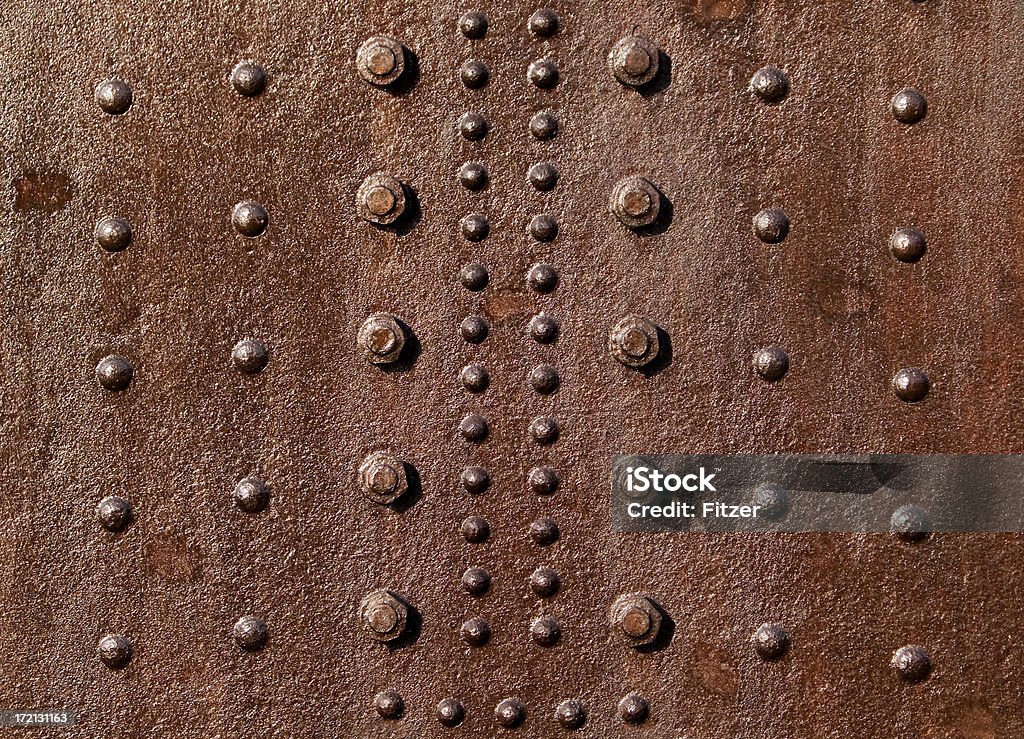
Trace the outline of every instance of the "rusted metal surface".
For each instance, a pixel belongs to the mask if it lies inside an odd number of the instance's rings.
[[[2,10],[2,423],[0,707],[76,708],[75,736],[487,737],[510,732],[533,737],[1011,737],[1024,735],[1022,541],[1018,535],[936,535],[914,543],[883,535],[674,536],[612,533],[607,502],[608,463],[616,452],[1021,452],[1024,212],[1019,206],[1024,12],[1018,2],[688,0],[479,6],[475,15],[450,2],[137,3],[116,5],[14,1]],[[380,313],[403,333],[388,340],[359,328]],[[613,336],[624,317],[656,334]],[[625,178],[648,184],[612,194]]]

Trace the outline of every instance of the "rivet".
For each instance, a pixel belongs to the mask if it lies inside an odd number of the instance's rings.
[[[101,83],[96,87],[94,95],[96,102],[103,111],[111,115],[122,115],[128,111],[133,101],[133,91],[124,81],[114,78]]]
[[[462,723],[465,716],[465,712],[461,702],[453,698],[448,698],[439,702],[436,710],[436,714],[439,721],[443,726],[453,727]]]
[[[133,235],[130,225],[123,219],[117,217],[109,216],[100,220],[97,224],[94,231],[94,237],[101,248],[108,252],[120,252],[127,248],[131,243]]]
[[[532,218],[529,227],[529,231],[532,237],[538,241],[547,242],[554,240],[558,232],[558,222],[553,216],[546,214],[540,214]]]
[[[615,324],[610,330],[608,344],[609,351],[616,360],[629,367],[640,368],[652,362],[660,353],[660,341],[657,327],[649,321],[636,315],[627,315]]]
[[[471,364],[464,367],[460,375],[464,387],[468,392],[475,393],[479,393],[485,391],[489,384],[489,374],[486,368],[480,364]]]
[[[233,636],[237,644],[243,649],[249,651],[258,651],[266,645],[268,638],[268,626],[264,621],[254,616],[247,615],[238,619],[233,628]]]
[[[479,617],[474,617],[464,622],[460,629],[460,635],[464,642],[469,645],[475,647],[479,647],[483,646],[490,640],[491,634],[491,627],[487,620]]]
[[[467,343],[478,344],[484,341],[488,337],[489,327],[487,321],[481,316],[473,315],[465,318],[460,325],[460,333],[462,337]]]
[[[112,669],[120,669],[126,666],[130,660],[133,652],[133,645],[127,637],[119,634],[106,634],[99,640],[97,649],[100,660],[108,667]]]
[[[458,25],[459,30],[465,38],[476,40],[484,37],[488,28],[488,20],[487,16],[484,12],[477,10],[471,10],[463,14],[459,20]]]
[[[408,616],[408,607],[391,592],[384,590],[376,590],[365,596],[360,605],[360,617],[364,628],[373,639],[384,642],[391,641],[400,637],[406,628]]]
[[[782,347],[773,346],[759,349],[755,354],[753,360],[753,365],[757,373],[764,379],[770,381],[776,381],[780,379],[787,373],[789,366],[789,360],[787,352]]]
[[[529,429],[530,434],[537,443],[543,445],[549,445],[555,443],[558,439],[560,435],[560,428],[558,423],[554,418],[548,417],[538,417],[531,422]]]
[[[555,188],[558,181],[559,174],[557,168],[553,165],[543,161],[532,166],[528,172],[528,180],[538,191],[549,191]]]
[[[388,719],[397,719],[401,717],[404,711],[404,702],[400,694],[395,689],[387,689],[377,694],[374,699],[374,707],[377,713],[381,718]]]
[[[358,73],[366,82],[379,87],[387,86],[395,82],[403,74],[405,67],[405,51],[403,46],[394,39],[382,36],[375,36],[364,41],[357,51],[356,62]]]
[[[656,641],[659,635],[663,619],[661,610],[649,597],[638,594],[628,594],[618,597],[612,607],[612,621],[619,635],[628,643],[635,648],[649,645]]]
[[[553,36],[558,31],[559,25],[559,19],[557,14],[554,10],[547,8],[542,8],[533,13],[528,22],[528,28],[531,34],[537,37],[545,38]]]
[[[255,374],[261,372],[267,365],[269,361],[269,353],[267,347],[260,341],[253,339],[242,339],[232,349],[231,357],[233,365],[238,371],[248,374]]]
[[[251,201],[243,201],[234,206],[232,214],[232,223],[237,232],[246,238],[253,238],[261,235],[266,231],[269,219],[266,209],[258,203]]]
[[[631,36],[620,39],[612,49],[608,57],[608,65],[613,75],[620,83],[632,87],[640,87],[650,82],[657,76],[660,65],[660,51],[658,47],[646,39],[636,36]]]
[[[530,335],[537,343],[544,344],[549,344],[555,342],[558,338],[560,331],[558,322],[550,316],[543,314],[537,314],[531,320],[529,326]]]
[[[558,541],[560,537],[560,531],[558,525],[553,519],[544,517],[536,520],[531,523],[529,527],[529,533],[532,540],[537,546],[546,547],[551,545]]]
[[[930,656],[926,649],[919,645],[910,645],[901,647],[895,651],[891,660],[891,666],[898,676],[908,682],[921,682],[929,676],[932,666]]]
[[[908,227],[897,230],[890,239],[890,251],[897,260],[907,263],[913,263],[918,261],[925,255],[927,244],[925,236],[919,229]]]
[[[555,716],[557,723],[566,729],[572,730],[577,729],[583,726],[586,720],[586,712],[584,704],[580,700],[570,699],[562,702],[556,707]]]
[[[402,353],[406,342],[405,330],[393,315],[386,313],[376,313],[370,315],[361,326],[357,334],[357,344],[367,360],[374,364],[388,364],[396,361]]]
[[[771,244],[776,244],[782,242],[788,234],[790,226],[789,218],[781,208],[768,208],[760,211],[753,217],[752,224],[753,233],[762,241]]]
[[[463,218],[460,225],[460,229],[464,237],[471,242],[478,242],[484,240],[489,234],[490,227],[488,217],[482,214],[470,214]]]
[[[490,532],[490,526],[487,520],[478,516],[469,516],[463,522],[460,530],[466,542],[473,544],[479,544],[484,542],[489,538]]]
[[[553,112],[547,111],[542,111],[535,114],[531,119],[529,126],[530,133],[538,140],[545,141],[552,139],[557,133],[559,129],[559,124],[557,116]]]
[[[770,521],[778,520],[784,517],[789,510],[790,505],[788,492],[784,488],[770,483],[758,485],[754,492],[752,504],[759,506],[759,515]]]
[[[648,718],[649,712],[649,707],[647,701],[642,697],[636,694],[629,694],[620,700],[618,706],[618,712],[622,720],[627,724],[636,725],[643,723]]]
[[[915,89],[904,89],[897,93],[891,101],[891,111],[894,118],[900,123],[909,124],[917,123],[925,117],[927,112],[927,101],[924,95]]]
[[[96,508],[96,516],[101,525],[106,529],[113,532],[123,531],[131,522],[133,518],[133,511],[129,502],[120,496],[107,496],[102,499]]]
[[[753,646],[758,655],[766,661],[775,661],[781,659],[789,647],[789,635],[781,625],[767,623],[760,626],[753,635]]]
[[[390,505],[403,496],[408,490],[408,479],[405,462],[389,452],[377,451],[368,455],[358,469],[358,480],[360,489],[367,498],[381,505]]]
[[[476,597],[480,597],[487,593],[490,587],[491,577],[487,571],[481,568],[471,567],[466,570],[463,575],[461,581],[463,589],[470,595]]]
[[[400,219],[406,208],[406,198],[404,185],[397,179],[387,174],[378,172],[364,179],[356,193],[356,206],[358,214],[363,220],[380,225],[391,225]]]
[[[530,580],[530,584],[533,590],[539,597],[546,598],[552,597],[559,591],[560,585],[560,580],[558,575],[552,569],[545,567],[538,567],[531,575]]]
[[[556,391],[560,385],[560,377],[557,369],[550,365],[546,365],[542,364],[534,367],[530,374],[530,382],[535,391],[541,394],[550,394]]]
[[[460,169],[458,175],[460,183],[467,189],[473,191],[478,191],[484,188],[488,181],[488,173],[484,164],[479,162],[466,162]]]
[[[132,364],[124,357],[110,355],[100,360],[95,370],[97,381],[103,388],[112,391],[122,391],[126,389],[133,379],[134,371]]]
[[[232,71],[230,78],[232,86],[238,94],[248,97],[253,97],[258,95],[264,90],[266,82],[266,73],[262,66],[252,62],[244,61],[237,64]]]
[[[474,89],[478,89],[484,87],[487,83],[489,79],[489,70],[486,64],[480,60],[473,59],[465,62],[460,69],[460,77],[463,83],[467,88]]]
[[[263,480],[253,477],[247,477],[237,483],[233,491],[233,498],[236,505],[239,509],[247,513],[257,513],[264,510],[269,503],[270,493],[268,486]]]
[[[460,134],[467,140],[474,141],[482,140],[486,136],[488,129],[488,124],[486,119],[481,114],[473,112],[467,112],[462,115],[459,120],[458,126]]]
[[[655,223],[659,217],[661,205],[661,195],[655,185],[645,178],[638,176],[631,176],[622,179],[614,186],[610,198],[610,207],[613,213],[622,224],[631,229],[640,229]]]
[[[750,81],[750,89],[762,100],[767,103],[778,103],[788,95],[788,80],[784,72],[773,67],[764,67],[755,72]]]
[[[549,89],[553,88],[558,84],[559,78],[559,69],[557,64],[553,60],[547,59],[540,59],[532,62],[529,66],[527,75],[529,80],[537,87],[543,89]]]
[[[531,269],[527,277],[527,283],[533,290],[541,294],[548,294],[554,291],[558,285],[559,277],[557,270],[553,266],[546,264],[538,264]]]
[[[926,373],[921,368],[905,368],[899,370],[893,378],[891,383],[893,391],[900,400],[907,402],[917,402],[923,400],[929,392],[930,382]]]
[[[485,468],[477,466],[465,467],[461,474],[461,482],[466,491],[471,494],[478,495],[483,493],[489,488],[491,480],[489,473]]]
[[[899,538],[908,542],[918,542],[927,538],[932,529],[931,517],[925,509],[913,504],[907,504],[896,509],[893,513],[890,520],[890,530]]]
[[[561,635],[561,630],[559,622],[550,616],[543,616],[533,621],[530,631],[533,641],[540,646],[551,647],[555,645],[559,642]]]
[[[473,263],[464,266],[460,272],[460,283],[467,289],[476,292],[483,290],[487,285],[489,281],[489,274],[486,266],[478,263]]]
[[[534,493],[540,495],[551,495],[556,492],[560,483],[560,477],[555,469],[548,467],[538,467],[531,469],[527,477],[527,483],[530,490]]]
[[[495,709],[495,717],[499,725],[505,728],[514,728],[522,724],[526,717],[526,711],[525,707],[521,701],[515,698],[508,698],[499,702]]]
[[[469,414],[462,419],[459,428],[461,434],[466,440],[474,443],[478,443],[484,441],[488,435],[489,431],[488,421],[482,416],[477,414]]]

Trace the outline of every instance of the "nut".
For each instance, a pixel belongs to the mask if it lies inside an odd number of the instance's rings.
[[[385,173],[376,173],[366,178],[358,189],[356,197],[356,205],[359,216],[369,222],[381,225],[389,225],[395,223],[404,213],[406,206],[405,190],[403,184],[395,178]]]
[[[408,491],[408,482],[404,462],[388,452],[375,452],[366,457],[359,469],[359,485],[364,495],[371,500],[383,505],[392,504]]]
[[[364,41],[357,51],[356,60],[357,69],[361,77],[368,83],[382,87],[394,83],[403,74],[405,67],[405,51],[403,46],[394,39],[382,36],[375,36]]]
[[[657,188],[647,179],[637,176],[632,176],[620,180],[613,188],[610,200],[610,207],[615,216],[626,226],[632,229],[636,229],[651,225],[658,219],[661,205],[661,195]]]
[[[386,590],[376,590],[366,595],[360,604],[360,619],[363,626],[367,631],[371,638],[383,642],[391,641],[400,637],[406,629],[408,618],[408,606],[394,594]]]
[[[618,632],[628,643],[635,647],[642,647],[655,642],[658,637],[661,628],[663,617],[660,608],[647,596],[636,594],[628,594],[619,597],[612,606],[612,621]]]
[[[652,81],[658,75],[660,51],[658,47],[647,40],[636,36],[629,36],[618,41],[609,54],[608,61],[609,67],[613,75],[620,83],[632,87],[640,87]]]
[[[396,361],[402,353],[406,339],[404,330],[395,317],[386,313],[376,313],[369,316],[360,327],[357,337],[357,342],[359,347],[370,362],[376,364],[387,364]]]
[[[634,315],[628,315],[620,320],[610,331],[609,340],[609,351],[616,360],[629,367],[640,368],[652,362],[659,355],[660,345],[657,326],[645,319]]]

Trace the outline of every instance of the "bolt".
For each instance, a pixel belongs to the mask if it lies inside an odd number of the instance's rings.
[[[619,597],[612,606],[612,620],[621,636],[634,647],[643,647],[655,642],[659,635],[663,619],[661,610],[649,597],[637,594],[628,594]]]
[[[655,185],[643,177],[631,176],[621,180],[613,187],[609,204],[613,213],[627,228],[638,229],[652,225],[657,221],[661,207],[661,195]]]
[[[460,530],[467,543],[476,544],[482,543],[487,540],[490,534],[490,526],[487,520],[478,516],[469,516],[462,523]]]
[[[489,433],[489,425],[486,418],[478,414],[467,414],[460,423],[459,429],[462,436],[468,441],[475,443],[479,443],[485,440]]]
[[[650,82],[658,75],[659,66],[660,48],[643,38],[635,36],[623,38],[617,42],[609,54],[608,61],[609,67],[613,75],[620,83],[632,87],[640,87]]]
[[[479,393],[485,391],[489,385],[489,374],[486,368],[482,365],[473,363],[464,367],[460,375],[464,387],[468,392],[475,393]]]
[[[472,263],[464,266],[460,272],[460,282],[466,289],[474,292],[478,292],[484,289],[487,285],[489,281],[489,274],[486,266],[478,263]]]
[[[560,478],[556,470],[549,467],[536,467],[531,470],[527,477],[527,482],[530,489],[533,493],[540,495],[551,495],[556,492],[560,483]]]
[[[359,75],[367,82],[378,87],[385,87],[397,81],[403,74],[405,67],[405,51],[403,46],[394,39],[382,36],[368,38],[359,48],[356,55],[356,64]]]
[[[460,326],[460,333],[462,337],[467,343],[478,344],[482,342],[487,338],[489,331],[489,327],[488,323],[484,317],[475,315],[466,317],[462,322]]]
[[[542,364],[537,366],[531,371],[529,379],[532,386],[536,392],[546,395],[554,392],[560,387],[560,377],[557,369],[549,365]]]
[[[99,246],[108,252],[121,252],[131,244],[133,234],[130,225],[123,219],[116,217],[105,217],[99,221],[95,229],[94,236]]]
[[[545,445],[550,445],[555,443],[560,437],[560,426],[556,419],[549,417],[538,417],[532,421],[529,427],[529,432],[531,436],[538,444]]]
[[[463,235],[468,241],[477,242],[484,240],[489,234],[489,221],[486,215],[480,214],[471,214],[464,217],[460,224],[460,229]]]
[[[527,277],[527,281],[530,287],[535,291],[541,294],[547,294],[553,292],[557,287],[559,280],[559,276],[557,271],[553,266],[546,264],[538,264],[531,269]]]
[[[551,568],[539,567],[531,574],[530,581],[531,588],[540,597],[545,598],[549,598],[557,594],[560,587],[560,578]]]
[[[538,191],[551,191],[556,185],[558,180],[559,172],[555,166],[546,162],[534,164],[528,171],[528,180]]]
[[[357,190],[356,199],[356,205],[359,216],[369,222],[381,225],[390,225],[396,222],[404,213],[406,206],[405,190],[403,184],[395,178],[385,173],[376,173],[366,178]]]
[[[487,593],[490,587],[491,577],[487,571],[481,568],[471,567],[466,570],[463,575],[461,580],[463,589],[470,595],[476,597],[480,597]]]
[[[558,525],[553,519],[547,518],[541,518],[531,522],[529,529],[529,534],[531,539],[537,546],[546,547],[551,545],[558,541],[560,535],[560,531]]]
[[[360,488],[365,496],[371,500],[382,505],[389,505],[406,493],[408,489],[408,481],[404,462],[390,453],[378,451],[368,455],[360,466],[358,472],[358,479]]]
[[[402,353],[406,340],[405,332],[401,325],[393,315],[386,313],[377,313],[370,315],[364,322],[357,333],[357,343],[367,360],[374,364],[388,364],[396,361]]]
[[[461,475],[461,481],[465,489],[470,493],[476,495],[481,494],[487,490],[490,485],[491,480],[489,474],[485,468],[477,466],[471,466],[464,469]]]
[[[409,613],[409,607],[396,595],[386,590],[376,590],[365,596],[360,605],[360,616],[363,626],[368,632],[371,638],[383,642],[391,641],[400,637],[406,629]]]
[[[538,241],[545,242],[552,241],[557,236],[558,230],[558,222],[554,217],[548,214],[540,214],[531,219],[529,227],[529,231],[532,237]]]
[[[633,315],[627,315],[612,327],[609,336],[609,351],[616,360],[629,367],[640,368],[652,362],[659,354],[660,344],[657,327],[646,319]]]

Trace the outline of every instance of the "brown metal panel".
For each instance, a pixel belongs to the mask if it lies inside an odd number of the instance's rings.
[[[563,700],[582,702],[586,737],[1013,737],[1023,734],[1021,536],[936,534],[913,545],[885,535],[669,535],[612,533],[608,509],[608,463],[619,452],[1020,452],[1023,229],[1019,206],[1024,13],[1018,2],[690,0],[554,4],[558,26],[529,3],[486,6],[487,33],[472,40],[458,30],[465,7],[447,2],[140,3],[115,5],[17,0],[0,14],[3,186],[0,255],[3,284],[0,505],[7,575],[0,585],[0,708],[74,708],[73,736],[485,737],[503,733],[495,708],[514,697],[526,712],[519,736],[574,736],[555,719]],[[612,188],[626,176],[644,176],[664,195],[662,221],[634,233],[609,211]],[[611,620],[618,597],[645,592],[664,610],[663,636],[644,651],[629,647]],[[662,329],[661,358],[639,372],[608,353],[609,329],[629,313]],[[380,171],[406,184],[404,218],[385,228],[362,220],[355,198],[364,179]],[[387,508],[360,493],[359,465],[379,450],[406,461],[409,493]],[[403,596],[410,607],[405,636],[389,644],[373,640],[359,621],[362,598],[381,588]],[[661,49],[659,75],[637,90],[612,76],[607,56],[620,39],[637,34]],[[403,75],[388,89],[368,84],[356,67],[357,48],[379,34],[406,46]],[[398,363],[371,364],[356,341],[361,325],[372,313],[394,314],[408,329]],[[932,663],[926,680],[902,680],[889,661],[905,645],[924,646]],[[911,226],[927,237],[925,257],[908,264],[890,254],[890,236]],[[123,218],[133,235],[122,252],[100,248],[92,232],[105,216]],[[95,368],[109,354],[126,358],[135,370],[126,390],[101,387]],[[759,241],[751,223],[767,207],[784,210],[790,227],[781,244]],[[762,659],[751,640],[763,623],[781,624],[790,642],[780,659]],[[122,532],[103,529],[96,504],[110,494],[129,501],[134,518]],[[922,368],[930,383],[920,403],[901,400],[890,382],[902,368]],[[928,112],[916,123],[895,121],[890,102],[904,88],[921,91]],[[749,89],[760,67],[783,70],[789,94],[766,102]],[[245,59],[265,69],[265,90],[249,96],[232,87],[232,68]],[[114,77],[132,89],[127,112],[105,112],[94,91]],[[789,372],[769,383],[754,370],[755,353],[782,346]],[[131,642],[128,664],[108,668],[96,651],[107,633]],[[551,467],[561,479],[554,494],[538,494],[527,480],[533,467]],[[647,721],[627,725],[619,700],[636,692],[648,703]],[[459,632],[471,618],[485,618],[492,633],[484,646],[469,646]],[[483,190],[466,189],[457,174],[466,162],[481,162],[489,173]],[[265,480],[270,502],[259,512],[259,485],[238,505],[232,491],[244,477]],[[537,393],[529,377],[539,363],[558,369],[557,391]],[[401,718],[381,718],[374,697],[390,688],[402,696]],[[531,134],[531,118],[546,110],[558,117],[557,134],[543,141]],[[485,467],[491,486],[472,494],[459,480],[465,466]],[[527,277],[538,262],[558,271],[555,289],[534,290]],[[558,169],[552,190],[537,189],[526,175],[540,161]],[[538,546],[530,524],[545,517],[557,522],[558,541]],[[558,422],[558,440],[538,444],[530,425],[541,416]],[[461,702],[464,721],[449,729],[437,717],[442,699]],[[461,534],[468,516],[486,519],[491,535],[473,544]],[[459,133],[466,112],[487,119],[482,141]],[[484,263],[490,279],[467,290],[459,271]],[[253,210],[232,225],[235,204],[252,201],[265,208],[266,228]],[[459,373],[471,362],[486,366],[489,383],[476,370],[467,392]],[[265,369],[257,353],[232,351],[245,338],[267,348]],[[486,417],[486,439],[464,439],[478,429],[465,416]],[[388,64],[366,50],[366,66]]]

